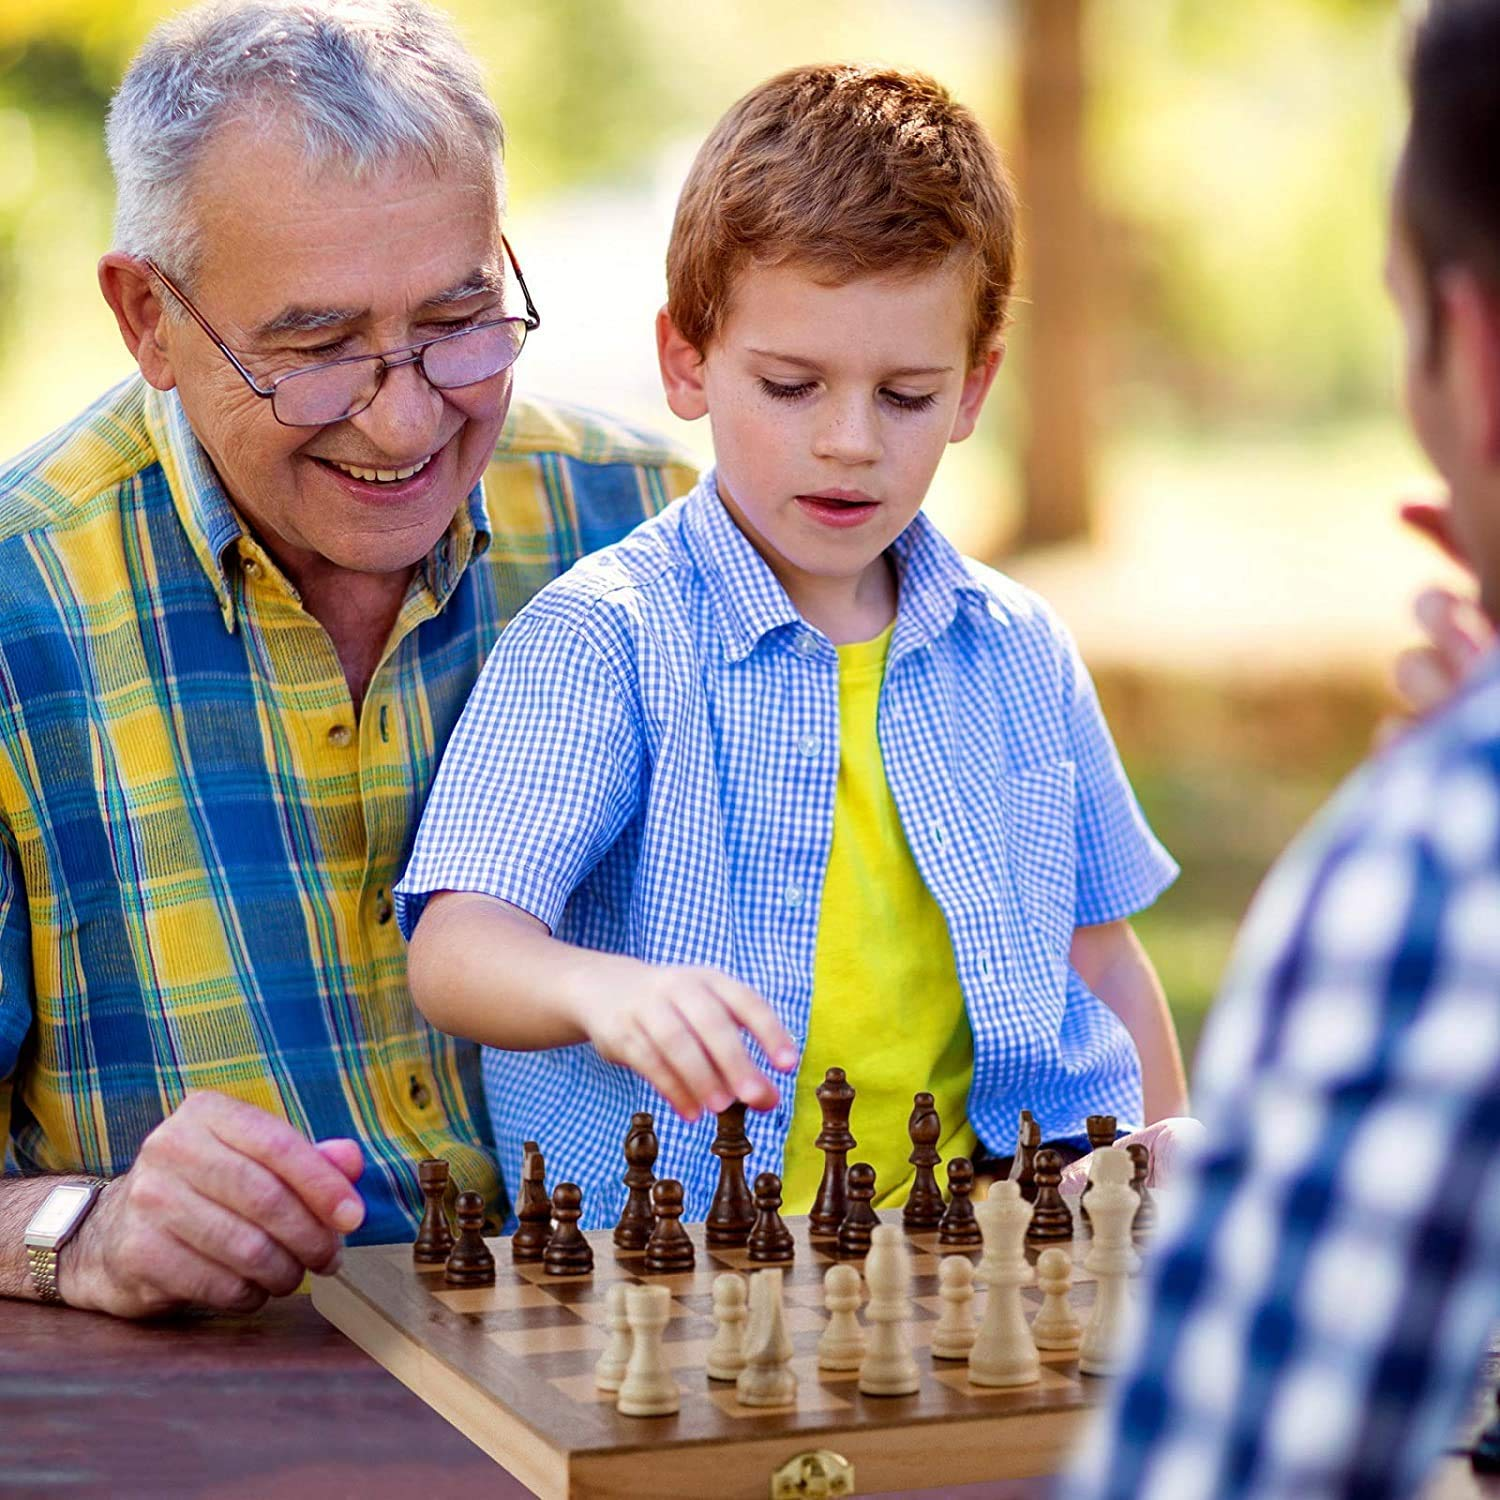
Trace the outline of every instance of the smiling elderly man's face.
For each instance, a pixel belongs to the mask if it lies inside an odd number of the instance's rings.
[[[501,307],[502,250],[495,187],[487,160],[434,169],[424,162],[399,163],[357,182],[337,168],[310,168],[291,136],[230,129],[210,145],[199,165],[193,203],[203,250],[188,294],[260,385],[321,360],[398,350],[516,308],[513,285]],[[183,316],[162,322],[157,330],[185,410],[229,494],[283,564],[295,570],[322,562],[367,574],[403,571],[426,554],[441,536],[489,461],[510,400],[511,371],[459,390],[436,391],[414,364],[393,368],[367,410],[326,427],[294,428],[281,425],[194,321]]]

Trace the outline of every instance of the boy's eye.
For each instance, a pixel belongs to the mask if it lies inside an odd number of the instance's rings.
[[[886,400],[902,411],[915,412],[926,410],[934,404],[937,398],[935,393],[927,393],[920,395],[910,395],[887,389],[883,393]]]
[[[791,384],[784,384],[761,378],[759,383],[764,393],[771,398],[778,400],[795,401],[811,391],[814,383],[809,381]]]

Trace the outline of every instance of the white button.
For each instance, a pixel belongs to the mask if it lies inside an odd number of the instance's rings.
[[[792,882],[785,887],[783,893],[783,899],[786,905],[793,908],[799,907],[803,899],[803,890],[799,884]]]
[[[803,756],[814,759],[821,751],[821,739],[815,734],[805,734],[799,739],[798,747]]]
[[[809,632],[803,632],[796,637],[793,648],[804,657],[813,655],[817,649],[817,639]]]

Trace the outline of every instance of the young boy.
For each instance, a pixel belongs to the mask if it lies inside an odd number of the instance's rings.
[[[851,1125],[887,1202],[905,1195],[913,1092],[936,1095],[947,1157],[1010,1149],[1021,1106],[1038,1115],[1045,1138],[1078,1138],[1091,1112],[1137,1122],[1182,1110],[1183,1072],[1159,985],[1125,919],[1164,890],[1176,868],[1144,825],[1071,640],[1037,598],[957,554],[919,511],[944,446],[970,435],[1000,362],[1015,243],[1013,195],[994,147],[972,116],[924,76],[849,67],[805,67],[757,87],[719,122],[691,168],[673,228],[657,346],[669,406],[682,418],[710,417],[718,465],[690,495],[540,593],[503,634],[452,738],[398,895],[416,1001],[435,1025],[489,1044],[485,1082],[501,1161],[519,1162],[524,1139],[541,1141],[551,1177],[583,1186],[586,1225],[611,1223],[622,1202],[620,1145],[633,1110],[656,1113],[660,1175],[683,1180],[689,1219],[705,1216],[716,1180],[712,1114],[737,1097],[751,1105],[752,1170],[782,1173],[787,1212],[808,1210],[821,1172],[815,1087],[838,1065],[859,1091]],[[765,1069],[794,1075],[781,1094]]]

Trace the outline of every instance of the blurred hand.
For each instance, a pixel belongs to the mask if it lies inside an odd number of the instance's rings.
[[[742,1041],[742,1031],[749,1031],[779,1070],[796,1065],[796,1047],[767,1002],[750,988],[711,968],[631,963],[627,970],[616,969],[605,1003],[594,998],[578,1009],[578,1020],[603,1058],[630,1067],[659,1091],[685,1120],[695,1120],[704,1109],[717,1114],[737,1098],[757,1110],[772,1109],[780,1099],[777,1087],[751,1060]]]
[[[1152,1155],[1146,1186],[1153,1188],[1171,1185],[1174,1177],[1181,1172],[1184,1158],[1196,1152],[1206,1137],[1202,1123],[1193,1117],[1184,1116],[1161,1120],[1141,1130],[1121,1137],[1114,1143],[1117,1150],[1138,1143],[1146,1145]],[[1086,1183],[1093,1153],[1089,1153],[1064,1169],[1060,1190],[1066,1194],[1081,1194]]]
[[[132,1318],[154,1316],[192,1305],[227,1311],[254,1311],[272,1296],[287,1295],[300,1286],[305,1270],[327,1275],[338,1268],[342,1237],[363,1222],[364,1204],[352,1187],[364,1166],[358,1145],[351,1140],[307,1141],[284,1121],[241,1101],[206,1091],[193,1093],[146,1138],[130,1171],[109,1183],[77,1235],[59,1254],[59,1289],[70,1305]]]

